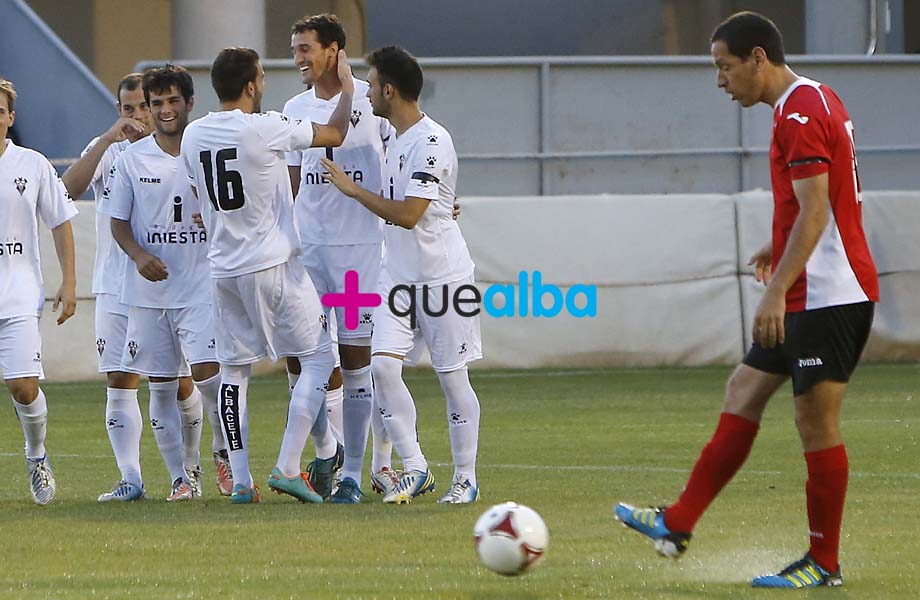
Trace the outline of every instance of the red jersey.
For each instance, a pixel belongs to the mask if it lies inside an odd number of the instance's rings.
[[[869,250],[862,224],[861,198],[856,159],[853,125],[841,100],[829,86],[804,78],[798,78],[776,103],[770,155],[774,208],[772,236],[774,270],[783,253],[800,210],[793,188],[793,181],[828,173],[830,206],[829,221],[804,269],[786,295],[786,311],[793,312],[870,301],[877,302],[879,297],[877,272]]]

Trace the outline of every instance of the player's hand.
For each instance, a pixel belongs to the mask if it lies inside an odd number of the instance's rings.
[[[780,292],[775,288],[768,287],[756,311],[753,326],[753,341],[765,348],[773,348],[778,344],[784,343],[785,336],[784,321],[786,305],[784,293]]]
[[[453,206],[452,217],[454,220],[458,220],[461,212],[460,207],[459,199],[455,196]]]
[[[76,306],[76,293],[74,284],[62,284],[54,298],[52,311],[57,313],[58,307],[62,309],[57,321],[58,326],[62,324],[75,314]]]
[[[356,197],[360,189],[360,187],[340,166],[326,158],[321,158],[321,162],[327,172],[322,174],[323,179],[333,184],[344,194],[352,198]]]
[[[153,282],[161,281],[168,278],[168,272],[165,264],[161,262],[158,258],[146,252],[140,252],[133,257],[138,272],[146,279]]]
[[[145,125],[136,119],[123,117],[118,119],[102,137],[107,143],[116,143],[125,140],[132,134],[138,135],[144,133],[145,129]]]
[[[772,275],[772,241],[756,252],[749,260],[747,264],[754,267],[754,273],[756,281],[760,282],[767,286]]]
[[[343,91],[354,95],[354,82],[351,68],[347,61],[347,56],[345,50],[342,49],[338,51],[337,62],[337,73],[343,87]]]
[[[202,230],[206,229],[203,220],[202,215],[199,211],[192,214],[193,222]]]

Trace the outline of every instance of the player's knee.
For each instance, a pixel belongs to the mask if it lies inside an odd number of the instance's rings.
[[[139,375],[132,373],[117,371],[107,373],[107,387],[115,389],[138,389],[139,385]]]
[[[384,355],[374,355],[371,359],[371,370],[374,381],[382,385],[385,385],[401,377],[401,373],[402,361],[393,357]]]
[[[209,362],[205,363],[200,363],[191,366],[192,379],[193,378],[195,382],[201,382],[206,381],[212,378],[220,372],[220,367],[218,363],[214,362]]]
[[[728,413],[735,414],[754,421],[759,421],[770,395],[762,398],[755,381],[751,381],[744,371],[737,369],[727,381],[725,388],[725,395],[723,403],[723,411]]]
[[[37,398],[39,386],[37,378],[19,378],[6,381],[8,389],[13,399],[18,403],[24,405],[30,404]]]

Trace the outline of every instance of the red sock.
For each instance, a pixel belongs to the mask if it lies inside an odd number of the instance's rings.
[[[825,569],[831,572],[836,571],[839,567],[838,555],[840,534],[848,477],[848,461],[845,445],[840,445],[818,451],[805,453],[808,473],[808,479],[806,485],[807,509],[810,533],[810,552],[815,561]]]
[[[759,424],[730,413],[721,413],[717,428],[711,439],[702,451],[695,465],[685,488],[676,503],[666,508],[665,515],[665,524],[673,532],[692,533],[696,523],[713,500],[743,464],[748,456],[759,428]]]

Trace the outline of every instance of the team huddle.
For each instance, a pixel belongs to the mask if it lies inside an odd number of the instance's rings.
[[[49,503],[56,486],[44,446],[48,404],[37,383],[42,374],[38,322],[43,300],[37,241],[38,220],[51,228],[64,280],[54,300],[61,324],[74,313],[73,197],[92,187],[97,201],[96,325],[100,372],[107,374],[106,426],[121,477],[98,501],[134,501],[146,495],[140,465],[139,376],[149,378],[151,426],[172,483],[167,501],[189,501],[203,494],[200,447],[205,412],[210,423],[217,487],[235,503],[260,502],[260,490],[249,468],[248,383],[253,362],[285,358],[292,396],[277,461],[266,481],[270,489],[305,502],[360,503],[368,432],[373,433],[370,485],[388,503],[405,503],[435,489],[435,478],[418,442],[415,405],[401,372],[425,343],[446,401],[454,474],[439,503],[464,504],[479,499],[476,471],[480,409],[466,366],[482,356],[479,317],[447,308],[455,289],[473,284],[474,265],[456,220],[457,158],[449,132],[418,109],[423,77],[417,60],[395,45],[370,52],[368,82],[355,80],[346,61],[344,29],[333,15],[316,15],[295,23],[290,41],[294,61],[309,89],[288,101],[282,113],[260,111],[265,78],[258,54],[247,48],[226,48],[214,60],[210,76],[222,108],[189,124],[194,99],[192,79],[184,69],[172,65],[125,77],[118,86],[119,118],[59,180],[45,157],[6,141],[0,157],[0,363],[24,433],[31,490],[37,504]],[[753,344],[728,382],[716,431],[701,453],[677,502],[656,509],[616,504],[614,518],[652,541],[660,554],[676,559],[687,552],[697,521],[747,460],[769,400],[791,378],[796,421],[807,468],[806,498],[810,541],[807,553],[778,572],[754,578],[754,587],[795,588],[842,585],[838,550],[849,467],[839,423],[846,386],[866,345],[879,295],[878,277],[863,228],[854,128],[844,104],[829,86],[797,75],[785,63],[782,35],[771,20],[743,11],[720,23],[710,41],[719,86],[744,108],[764,103],[775,109],[770,159],[774,206],[772,237],[748,262],[766,288],[753,319]],[[341,307],[330,310],[320,298],[342,294],[348,280],[368,283],[392,301],[356,317]],[[12,123],[15,89],[0,79],[0,137]],[[308,437],[314,441],[316,457],[301,469]],[[390,462],[394,447],[402,464],[399,471]]]
[[[270,489],[305,502],[360,503],[368,430],[374,431],[370,486],[387,503],[405,503],[435,489],[435,480],[417,440],[414,401],[402,378],[403,360],[414,361],[421,343],[427,344],[447,402],[455,473],[439,503],[471,503],[479,497],[475,468],[479,427],[479,401],[468,379],[467,364],[482,357],[478,318],[452,314],[419,322],[392,314],[384,304],[347,326],[343,308],[329,309],[320,298],[343,291],[347,273],[387,294],[397,284],[448,290],[472,282],[474,266],[455,218],[457,160],[450,134],[417,107],[423,74],[416,60],[400,47],[384,47],[370,54],[368,83],[354,78],[345,56],[345,31],[335,15],[318,15],[295,22],[291,39],[292,54],[308,90],[292,98],[281,112],[262,112],[264,74],[258,53],[248,48],[225,48],[214,61],[210,75],[221,109],[190,123],[194,94],[192,77],[173,64],[126,76],[117,86],[119,120],[87,146],[79,160],[58,180],[50,164],[37,153],[8,144],[0,168],[12,168],[13,159],[28,162],[30,204],[21,208],[22,231],[37,233],[37,217],[52,229],[65,279],[56,302],[63,304],[61,322],[74,313],[73,236],[69,221],[77,214],[72,199],[91,187],[96,199],[97,248],[93,286],[99,371],[107,375],[106,428],[121,476],[116,486],[98,497],[99,502],[140,500],[146,493],[140,466],[141,413],[138,401],[139,377],[149,379],[151,428],[172,483],[166,501],[189,501],[203,494],[200,448],[205,413],[212,431],[211,448],[218,490],[235,504],[260,502],[260,488],[249,468],[248,384],[252,363],[285,358],[290,386],[289,409],[276,464],[266,480]],[[3,355],[0,363],[24,429],[32,495],[38,504],[48,504],[55,495],[55,480],[43,445],[48,411],[37,382],[41,375],[38,319],[43,301],[36,238],[6,244],[29,255],[19,270],[0,270],[3,292],[28,275],[32,287],[10,314],[0,313],[1,335],[31,342],[32,354]],[[317,454],[303,470],[302,456],[309,437]],[[403,466],[397,471],[390,462],[394,446]],[[8,85],[9,113],[16,91]]]

